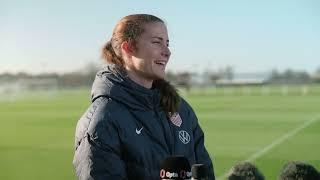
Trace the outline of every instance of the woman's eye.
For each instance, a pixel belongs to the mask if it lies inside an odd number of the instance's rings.
[[[152,42],[153,44],[162,45],[168,47],[169,47],[169,44],[162,44],[162,42],[160,41],[156,41]]]

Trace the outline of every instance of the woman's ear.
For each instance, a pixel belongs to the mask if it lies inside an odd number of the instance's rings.
[[[129,43],[125,41],[121,44],[121,48],[122,52],[123,52],[128,56],[132,56],[133,54],[133,49]]]

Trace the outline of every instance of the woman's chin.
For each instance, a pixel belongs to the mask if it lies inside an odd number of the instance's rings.
[[[156,73],[155,76],[157,79],[164,79],[165,77],[165,72],[160,72],[162,73]]]

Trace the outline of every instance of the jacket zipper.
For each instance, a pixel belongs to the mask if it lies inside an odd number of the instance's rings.
[[[168,146],[169,151],[170,155],[173,155],[174,149],[174,135],[172,129],[172,128],[168,119],[167,120],[167,116],[164,120],[163,117],[159,115],[159,112],[155,109],[154,108],[154,112],[155,114],[157,119],[161,121],[160,122],[162,125],[164,135],[166,142],[166,143]],[[168,129],[170,134],[167,134],[167,129]],[[167,127],[169,128],[166,128]]]

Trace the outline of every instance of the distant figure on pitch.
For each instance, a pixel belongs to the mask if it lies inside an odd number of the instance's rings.
[[[228,180],[263,180],[265,179],[263,175],[258,169],[255,165],[249,162],[241,162],[239,163],[238,163],[232,167],[228,175]]]
[[[281,171],[278,179],[281,180],[320,180],[320,175],[318,171],[310,164],[304,162],[296,161],[292,161],[284,165]]]

